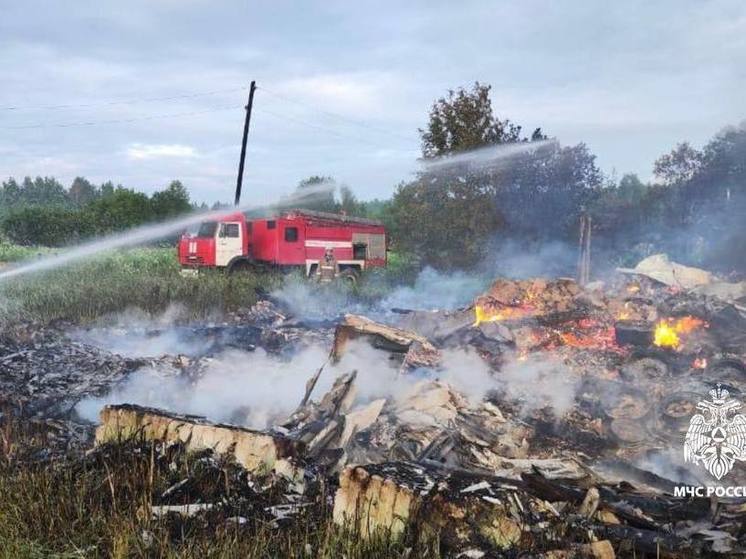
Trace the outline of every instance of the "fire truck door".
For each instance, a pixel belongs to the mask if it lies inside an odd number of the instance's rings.
[[[305,263],[305,241],[302,229],[297,225],[286,225],[283,233],[284,249],[288,258],[288,263],[296,265]]]
[[[218,229],[216,243],[216,256],[215,260],[216,266],[226,266],[233,258],[242,254],[243,245],[242,243],[240,222],[223,222]]]

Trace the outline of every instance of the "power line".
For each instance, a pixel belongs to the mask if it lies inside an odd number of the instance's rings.
[[[132,98],[91,103],[26,106],[0,106],[0,110],[5,111],[36,110],[52,110],[76,108],[87,108],[109,106],[132,104],[147,102],[166,101],[186,99],[209,96],[246,90],[246,86],[226,89],[184,94],[172,96]]]
[[[63,123],[39,123],[27,125],[18,125],[1,127],[0,129],[11,130],[50,128],[67,128],[72,127],[95,126],[105,124],[114,124],[127,123],[177,117],[191,116],[215,112],[238,109],[241,105],[229,105],[231,106],[218,107],[197,111],[193,111],[177,113],[158,114],[121,119],[116,119],[89,121],[83,121]]]
[[[301,125],[313,129],[322,131],[342,139],[347,140],[351,139],[363,143],[365,143],[378,148],[385,147],[387,148],[391,146],[385,146],[381,143],[377,143],[366,138],[342,133],[327,127],[322,126],[300,119],[282,114],[263,108],[256,108],[255,111],[260,113],[267,114],[276,118]]]
[[[411,141],[411,138],[388,129],[371,124],[368,122],[356,119],[334,112],[319,108],[313,105],[270,90],[264,87],[257,87],[263,91],[277,98],[315,111],[348,123],[374,131],[386,134],[409,141]]]

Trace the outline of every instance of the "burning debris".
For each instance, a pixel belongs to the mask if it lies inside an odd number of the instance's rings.
[[[449,554],[474,557],[497,553],[525,553],[546,557],[612,557],[616,554],[736,554],[745,551],[743,502],[733,498],[715,501],[680,496],[674,489],[713,483],[704,468],[684,462],[683,443],[691,418],[710,389],[720,383],[737,400],[746,392],[746,314],[740,301],[701,293],[689,280],[674,286],[648,265],[609,284],[580,286],[571,280],[498,280],[468,308],[446,311],[405,311],[374,318],[347,314],[338,320],[305,323],[267,299],[234,317],[231,324],[178,329],[181,339],[210,340],[187,356],[165,355],[148,359],[196,388],[223,352],[239,350],[245,375],[233,377],[237,383],[250,383],[263,373],[250,369],[259,349],[271,358],[293,360],[303,348],[315,347],[318,361],[303,363],[304,377],[296,381],[298,398],[286,415],[272,414],[266,431],[219,423],[203,418],[128,404],[103,407],[96,436],[98,446],[126,439],[222,455],[252,476],[267,476],[306,501],[328,486],[334,487],[333,520],[367,538],[382,533],[392,537],[438,542]],[[120,356],[59,337],[25,339],[18,333],[4,340],[0,360],[10,373],[2,379],[3,398],[44,417],[74,418],[74,404],[88,395],[99,395],[124,380],[148,360]],[[153,505],[152,514],[197,516],[215,513],[205,500]],[[265,504],[281,517],[297,505],[286,494],[274,504]],[[746,472],[737,466],[729,473],[729,483],[746,486]],[[679,278],[704,275],[672,266],[668,270]],[[48,361],[67,374],[58,388]],[[42,405],[52,399],[69,402],[63,411]],[[368,348],[362,357],[349,361],[361,347]]]

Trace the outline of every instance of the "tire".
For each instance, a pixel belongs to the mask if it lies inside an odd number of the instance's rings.
[[[346,268],[338,274],[339,279],[346,284],[354,288],[357,284],[359,279],[359,273],[356,269],[350,268]]]
[[[257,266],[252,262],[248,260],[240,259],[230,265],[227,270],[228,274],[231,275],[236,273],[255,272],[257,271]]]

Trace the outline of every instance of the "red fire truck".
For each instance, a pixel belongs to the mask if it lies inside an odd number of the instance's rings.
[[[302,269],[309,276],[313,276],[323,260],[331,256],[338,275],[354,281],[361,271],[374,267],[386,266],[386,234],[382,223],[373,220],[306,210],[290,210],[270,218],[248,219],[245,214],[238,212],[226,215],[217,220],[202,222],[196,235],[185,234],[178,244],[178,258],[184,270],[196,270],[203,268],[221,268],[231,272],[238,270],[267,266],[283,269]]]

